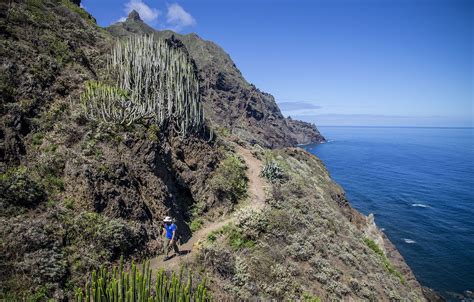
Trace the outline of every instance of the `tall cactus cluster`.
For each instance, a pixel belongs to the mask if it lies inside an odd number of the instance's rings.
[[[81,103],[88,118],[113,123],[125,124],[129,125],[140,119],[149,118],[154,120],[159,126],[172,125],[180,134],[184,135],[189,131],[201,130],[204,123],[203,109],[201,105],[198,78],[191,60],[184,51],[171,45],[162,39],[157,39],[152,35],[146,36],[132,36],[116,42],[107,61],[105,83],[95,82],[88,82],[85,90],[81,97]]]
[[[133,262],[129,272],[124,271],[122,257],[119,268],[115,267],[111,271],[102,266],[98,271],[92,272],[91,281],[87,283],[85,289],[77,289],[75,294],[77,302],[178,302],[188,302],[195,301],[197,302],[210,301],[210,297],[207,292],[205,285],[205,280],[194,289],[192,287],[191,273],[189,275],[186,282],[182,280],[182,270],[177,277],[174,273],[169,279],[162,269],[156,275],[155,283],[152,282],[152,275],[148,260],[142,266],[140,271]]]

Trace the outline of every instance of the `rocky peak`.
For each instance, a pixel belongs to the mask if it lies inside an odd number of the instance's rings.
[[[139,14],[136,10],[132,10],[129,14],[126,20],[127,21],[139,21],[143,22]]]

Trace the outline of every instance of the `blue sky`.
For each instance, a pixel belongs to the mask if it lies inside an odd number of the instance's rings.
[[[274,95],[284,114],[321,125],[442,126],[474,126],[473,71],[474,0],[339,0],[325,1],[257,0],[253,1],[213,0],[162,1],[148,0],[99,1],[83,0],[83,6],[96,17],[99,25],[106,26],[123,18],[130,9],[136,8],[146,22],[157,29],[169,28],[184,33],[195,32],[204,39],[216,42],[228,52],[247,80],[261,89]]]

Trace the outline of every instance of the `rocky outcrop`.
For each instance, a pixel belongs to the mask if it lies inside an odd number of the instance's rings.
[[[289,128],[295,136],[298,143],[299,144],[321,143],[326,142],[324,138],[320,133],[315,124],[313,124],[297,120],[295,120],[290,117],[286,118],[286,122]]]
[[[225,128],[241,138],[251,143],[256,143],[266,147],[274,147],[291,146],[313,142],[323,142],[324,138],[314,125],[305,122],[286,119],[281,113],[272,95],[265,93],[246,81],[230,57],[221,47],[210,41],[205,41],[195,34],[181,35],[168,30],[162,31],[155,31],[138,18],[132,11],[126,21],[117,23],[107,28],[114,36],[120,37],[132,34],[148,34],[153,33],[159,37],[169,39],[173,37],[182,41],[197,65],[201,82],[202,95],[207,116],[216,126]]]

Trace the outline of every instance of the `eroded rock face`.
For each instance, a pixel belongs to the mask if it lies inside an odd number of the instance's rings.
[[[300,144],[321,143],[325,142],[324,137],[320,133],[316,126],[316,125],[309,123],[291,119],[290,117],[286,118],[286,122],[288,126],[294,134],[299,145]]]

